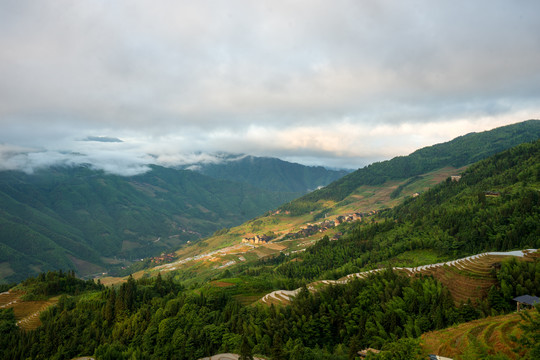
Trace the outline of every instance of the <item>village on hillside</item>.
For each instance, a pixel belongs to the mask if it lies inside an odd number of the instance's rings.
[[[357,212],[338,216],[334,220],[326,219],[320,222],[314,223],[309,223],[302,227],[298,231],[287,233],[279,237],[280,240],[297,239],[308,237],[318,233],[322,233],[328,230],[336,227],[344,223],[348,223],[356,221],[361,221],[363,218],[377,214],[380,211],[374,210],[367,213],[361,213]],[[276,238],[268,235],[256,235],[252,237],[244,237],[241,242],[256,245],[263,245]],[[342,236],[342,232],[338,232],[329,240],[337,240]]]

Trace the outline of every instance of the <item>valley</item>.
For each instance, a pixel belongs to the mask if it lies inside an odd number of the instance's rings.
[[[540,207],[539,183],[540,141],[522,144],[485,159],[458,167],[447,165],[398,179],[388,175],[365,184],[366,171],[354,188],[349,182],[359,174],[347,175],[345,184],[339,180],[311,194],[276,207],[237,226],[221,227],[208,237],[186,241],[178,250],[138,262],[140,267],[125,268],[127,276],[110,276],[88,281],[79,279],[74,272],[49,271],[15,285],[2,285],[0,317],[1,343],[18,345],[1,347],[8,358],[45,356],[63,358],[92,355],[96,358],[165,358],[200,359],[224,352],[274,359],[354,359],[359,351],[370,347],[381,351],[375,358],[394,358],[402,353],[413,359],[423,359],[429,353],[462,357],[491,353],[515,359],[513,346],[532,334],[527,326],[534,320],[503,319],[500,327],[489,322],[495,316],[506,316],[516,308],[512,299],[524,294],[535,295],[539,289]],[[377,165],[397,172],[403,159]],[[444,341],[437,342],[432,334],[444,334]],[[507,344],[488,347],[487,340]],[[507,331],[517,335],[516,342],[507,337]],[[462,353],[450,351],[459,342]],[[536,350],[528,344],[522,354]],[[156,233],[153,241],[167,239]]]
[[[137,278],[147,275],[154,275],[158,272],[167,272],[196,267],[198,272],[210,271],[230,266],[242,262],[237,257],[242,256],[251,260],[280,255],[281,252],[288,254],[303,251],[325,236],[332,238],[341,232],[339,226],[335,226],[335,221],[339,218],[341,223],[347,224],[359,220],[352,214],[360,214],[364,221],[369,221],[378,211],[392,207],[410,197],[424,192],[435,185],[448,178],[462,173],[467,167],[458,168],[446,167],[417,177],[416,181],[411,183],[407,180],[399,182],[393,181],[377,186],[362,185],[352,194],[340,202],[326,201],[324,205],[326,209],[322,218],[316,219],[320,213],[310,213],[298,216],[288,214],[284,211],[273,211],[239,226],[228,229],[225,234],[216,235],[191,244],[184,245],[180,250],[176,251],[176,261],[146,270],[137,271],[133,275]],[[273,239],[263,244],[242,244],[242,239],[265,234],[273,234]],[[118,283],[122,278],[105,277],[100,280],[107,284]],[[390,194],[403,184],[408,184],[401,191],[399,196],[392,198]],[[334,223],[331,227],[319,228],[324,222]],[[316,227],[306,237],[305,229]],[[216,250],[208,252],[208,248]]]
[[[117,176],[94,170],[88,166],[41,169],[32,174],[14,171],[0,171],[0,283],[20,280],[44,271],[56,269],[73,270],[86,277],[105,272],[116,272],[138,260],[176,249],[182,245],[210,235],[221,228],[234,226],[272,209],[305,193],[297,188],[286,188],[299,182],[307,187],[312,182],[323,186],[344,173],[268,159],[271,163],[273,171],[282,172],[289,167],[294,167],[299,175],[292,174],[281,182],[285,188],[275,190],[256,187],[246,182],[235,182],[215,175],[211,177],[192,171],[152,166],[146,174],[128,177]],[[252,158],[250,162],[241,165],[243,171],[253,171],[254,167],[262,170],[267,162],[260,164],[258,158]],[[277,179],[267,176],[267,181],[277,182]]]

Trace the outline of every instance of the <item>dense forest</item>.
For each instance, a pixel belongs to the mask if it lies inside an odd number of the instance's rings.
[[[431,277],[410,278],[388,270],[363,280],[357,279],[345,285],[328,287],[311,294],[305,287],[289,306],[279,307],[261,305],[243,306],[225,291],[194,291],[162,277],[136,281],[132,278],[117,288],[103,288],[77,296],[63,295],[57,305],[42,315],[43,326],[34,331],[24,332],[16,327],[12,310],[0,309],[0,358],[5,359],[67,359],[82,355],[93,354],[99,359],[194,359],[222,352],[234,352],[246,355],[263,354],[274,359],[354,359],[358,350],[368,347],[391,349],[393,354],[403,352],[411,359],[420,352],[418,340],[414,340],[424,332],[485,316],[498,306],[497,302],[474,307],[471,303],[456,306],[448,290]],[[49,274],[36,280],[48,288],[47,281],[57,282],[69,275]],[[519,292],[504,290],[496,295],[504,303]],[[538,273],[530,265],[524,275],[538,281]],[[517,263],[508,263],[508,269],[513,270]]]

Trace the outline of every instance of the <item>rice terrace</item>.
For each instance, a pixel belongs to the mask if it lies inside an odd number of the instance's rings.
[[[24,301],[22,298],[25,293],[21,291],[8,291],[6,292],[0,293],[0,309],[5,308],[13,308],[14,314],[17,321],[17,326],[24,330],[31,330],[35,329],[41,325],[40,314],[51,306],[58,302],[59,297],[54,297],[46,300],[30,301]]]
[[[490,288],[497,283],[493,268],[504,259],[512,256],[521,258],[525,261],[533,261],[540,257],[540,253],[535,248],[521,251],[501,252],[489,252],[475,255],[447,262],[420,266],[412,268],[394,267],[393,270],[405,273],[410,276],[433,276],[449,289],[456,304],[465,303],[469,299],[473,301],[485,298]],[[322,280],[311,283],[306,287],[311,291],[316,291],[320,286],[340,284],[344,284],[355,278],[366,278],[371,274],[385,270],[382,268],[348,275],[338,280]],[[299,293],[300,289],[294,290],[277,290],[266,295],[259,300],[265,304],[288,304],[292,298]]]
[[[426,353],[439,354],[443,356],[454,358],[466,354],[480,358],[488,354],[503,353],[512,359],[517,359],[521,358],[520,354],[513,351],[517,344],[513,338],[522,335],[518,325],[522,320],[519,313],[512,313],[512,314],[490,317],[473,321],[455,326],[442,330],[429,332],[422,335],[423,348]]]

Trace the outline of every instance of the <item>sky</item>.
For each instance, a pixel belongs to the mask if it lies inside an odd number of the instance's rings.
[[[220,161],[219,152],[276,157],[308,165],[321,165],[334,168],[357,168],[463,135],[540,117],[540,4],[537,0],[501,1],[465,1],[307,0],[238,1],[130,0],[0,0],[0,169],[21,169],[28,172],[46,165],[89,163],[112,174],[131,175],[147,171],[149,164],[173,166],[196,162]]]

